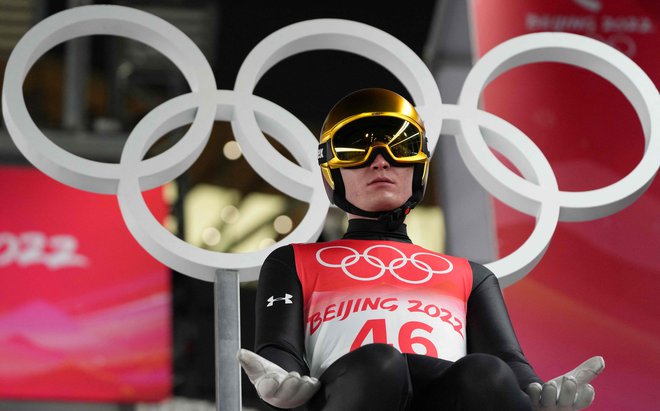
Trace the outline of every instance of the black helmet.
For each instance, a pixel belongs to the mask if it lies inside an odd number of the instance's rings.
[[[366,217],[375,217],[401,223],[409,211],[421,201],[425,190],[430,159],[422,120],[412,104],[398,94],[389,90],[377,88],[368,88],[351,93],[335,104],[326,117],[322,128],[318,153],[318,161],[320,165],[327,194],[331,202],[347,212]],[[412,189],[412,196],[397,209],[385,211],[365,211],[345,200],[345,189],[339,169],[361,167],[370,164],[378,153],[382,154],[392,166],[414,166]]]

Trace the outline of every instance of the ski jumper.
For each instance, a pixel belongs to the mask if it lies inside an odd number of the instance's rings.
[[[311,409],[351,409],[352,403],[359,403],[370,389],[377,389],[367,409],[436,409],[440,406],[462,403],[465,407],[467,400],[450,399],[459,389],[453,385],[460,379],[460,368],[476,370],[480,374],[499,367],[506,373],[518,402],[524,402],[527,396],[520,390],[532,382],[541,382],[525,358],[512,328],[496,277],[482,265],[460,258],[439,254],[414,245],[407,236],[405,225],[393,231],[377,220],[351,219],[345,236],[340,240],[322,243],[296,244],[277,249],[264,261],[257,291],[255,352],[287,370],[320,378],[324,387],[310,402]],[[392,356],[392,364],[401,363],[393,378],[402,382],[376,382],[372,388],[364,386],[374,374],[372,362],[377,364]],[[452,394],[435,399],[444,389]],[[376,374],[387,379],[388,370]],[[493,358],[471,355],[476,353],[488,354]],[[472,401],[474,393],[464,396]],[[365,409],[363,404],[352,409]]]

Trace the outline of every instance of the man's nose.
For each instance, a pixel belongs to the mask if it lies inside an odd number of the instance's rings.
[[[385,159],[385,157],[381,154],[379,152],[370,165],[370,168],[375,170],[382,169],[387,169],[390,167],[390,163]]]

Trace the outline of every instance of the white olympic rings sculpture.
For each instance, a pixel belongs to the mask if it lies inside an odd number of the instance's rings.
[[[544,254],[558,221],[582,221],[606,216],[625,208],[644,192],[660,167],[660,95],[651,80],[633,61],[612,47],[586,37],[564,33],[536,33],[513,38],[492,49],[477,62],[466,79],[457,105],[443,104],[435,79],[421,59],[401,41],[373,27],[352,21],[329,19],[304,21],[283,28],[264,38],[249,54],[239,69],[234,90],[217,90],[211,67],[197,46],[173,25],[148,13],[122,6],[94,5],[65,10],[38,23],[18,42],[7,63],[2,94],[2,108],[8,131],[24,156],[44,173],[65,184],[95,193],[116,194],[127,226],[139,243],[158,260],[183,274],[213,282],[216,269],[239,269],[242,281],[256,280],[262,260],[277,246],[293,242],[307,242],[318,238],[329,206],[316,162],[316,137],[296,118],[278,105],[251,94],[265,72],[288,56],[311,50],[330,49],[359,54],[389,69],[409,92],[426,125],[431,153],[441,133],[456,136],[461,156],[480,184],[499,200],[537,219],[532,235],[513,253],[487,265],[498,277],[503,287],[512,284],[528,273]],[[98,34],[122,36],[145,43],[166,55],[182,72],[192,91],[172,99],[151,110],[130,133],[118,164],[101,163],[77,157],[53,144],[36,126],[25,105],[22,86],[29,69],[51,47],[74,38]],[[552,169],[541,151],[526,135],[505,120],[478,109],[479,96],[486,85],[500,74],[520,65],[546,61],[560,62],[582,67],[604,77],[621,91],[632,104],[641,123],[645,139],[645,153],[637,166],[625,177],[609,186],[582,192],[560,192]],[[148,211],[140,192],[170,182],[192,165],[204,148],[215,120],[229,121],[246,158],[260,176],[287,195],[309,203],[308,212],[296,229],[280,242],[264,250],[238,254],[212,252],[187,244],[164,229]],[[182,139],[164,153],[143,161],[145,153],[164,133],[190,123],[190,127]],[[263,131],[289,147],[299,166],[284,157],[268,143]],[[510,170],[497,159],[489,148],[499,151],[521,171],[522,178]]]
[[[453,264],[443,256],[426,252],[417,252],[408,257],[399,249],[389,245],[375,245],[367,248],[361,253],[351,247],[345,246],[330,246],[319,249],[316,254],[316,259],[319,264],[329,268],[341,268],[343,273],[353,279],[360,281],[373,281],[383,276],[387,270],[394,277],[400,281],[411,284],[422,284],[427,282],[435,275],[449,274],[453,269]],[[348,268],[362,259],[367,262],[370,266],[380,268],[379,272],[370,276],[360,276],[349,271]],[[390,249],[398,253],[400,257],[395,258],[387,264],[377,257],[369,254],[373,249],[383,248]],[[401,275],[396,271],[406,266],[410,262],[417,270],[426,272],[426,276],[422,279],[414,280],[408,279],[405,274]],[[338,264],[325,261],[322,257],[323,252],[334,249],[346,250],[350,253],[343,257]],[[417,257],[425,255],[444,261],[442,262],[448,267],[443,270],[435,270],[426,262],[417,259]]]

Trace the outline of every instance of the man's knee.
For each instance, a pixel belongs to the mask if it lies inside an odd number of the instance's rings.
[[[335,362],[327,371],[331,372],[327,374],[345,374],[349,369],[351,374],[359,374],[380,380],[401,379],[407,375],[407,363],[404,356],[396,349],[389,345],[383,344],[368,344],[357,349],[345,355]],[[320,377],[323,381],[324,376]]]
[[[456,373],[459,395],[463,398],[462,402],[473,402],[487,404],[491,407],[482,409],[511,410],[526,410],[531,409],[528,397],[520,388],[517,380],[509,365],[499,358],[490,354],[476,353],[462,358],[454,364]]]
[[[358,410],[363,411],[376,410],[380,411],[387,410],[399,411],[405,409],[410,392],[407,364],[405,357],[393,347],[383,344],[370,344],[359,348],[343,356],[332,364],[321,376],[322,387],[312,399],[309,405],[309,410],[336,410],[347,411]]]
[[[404,356],[395,348],[389,345],[383,344],[369,344],[356,349],[348,355],[354,354],[354,358],[359,358],[359,360],[369,366],[374,374],[378,375],[378,374],[394,372],[398,373],[406,369],[407,363]]]
[[[480,386],[491,386],[494,388],[501,384],[509,384],[515,381],[515,376],[509,366],[501,359],[493,355],[481,353],[470,354],[458,360],[454,365],[455,370],[461,383]]]

